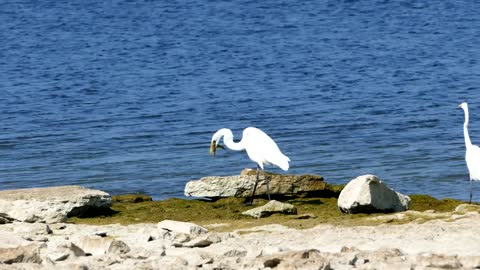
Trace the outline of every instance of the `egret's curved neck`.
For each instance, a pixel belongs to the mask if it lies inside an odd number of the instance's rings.
[[[244,145],[243,145],[242,141],[238,142],[238,143],[233,141],[233,136],[234,138],[232,131],[229,129],[221,129],[220,131],[220,135],[221,137],[223,134],[223,139],[225,146],[232,150],[237,151],[241,151],[245,149]]]
[[[465,144],[467,147],[472,145],[469,135],[468,130],[469,119],[469,115],[468,108],[463,108],[465,114],[464,131]]]

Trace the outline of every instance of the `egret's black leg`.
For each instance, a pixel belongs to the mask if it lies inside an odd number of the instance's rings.
[[[271,199],[269,188],[269,179],[264,170],[263,172],[265,181],[267,190],[268,200],[272,200]]]
[[[471,204],[472,198],[472,179],[470,179],[470,195],[469,204]]]
[[[253,189],[251,199],[250,204],[253,204],[253,201],[255,192],[259,179],[259,167],[257,164],[256,179],[255,184]]]

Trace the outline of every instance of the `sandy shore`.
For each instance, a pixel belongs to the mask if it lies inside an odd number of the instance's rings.
[[[140,224],[124,226],[117,224],[99,226],[67,224],[63,223],[49,225],[38,223],[14,223],[0,225],[0,259],[4,264],[0,264],[0,269],[474,269],[480,266],[480,214],[476,211],[470,211],[461,214],[457,213],[445,218],[423,222],[419,220],[401,225],[393,225],[338,227],[327,224],[304,230],[291,229],[275,224],[223,233],[212,232],[219,224],[214,224],[205,227],[211,231],[207,233],[188,233],[163,229],[157,224]],[[23,252],[23,258],[7,261],[9,253],[18,254]]]

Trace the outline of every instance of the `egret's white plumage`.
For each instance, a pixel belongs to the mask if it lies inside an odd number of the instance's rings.
[[[251,160],[257,163],[257,177],[253,192],[252,193],[252,200],[258,181],[259,173],[259,169],[264,170],[264,164],[271,164],[279,167],[286,172],[289,168],[290,159],[282,153],[273,139],[261,130],[254,127],[249,127],[244,129],[241,141],[237,142],[233,142],[233,134],[231,130],[226,128],[223,128],[217,131],[212,137],[210,151],[211,155],[215,153],[222,136],[225,146],[232,150],[239,151],[245,150]],[[267,183],[267,191],[268,189],[268,181]],[[269,191],[268,193],[270,198]]]
[[[468,170],[469,170],[470,186],[470,203],[472,198],[472,181],[480,181],[480,149],[477,145],[473,145],[471,142],[470,137],[468,132],[469,116],[468,104],[465,101],[458,106],[464,110],[465,117],[464,128],[464,136],[466,149],[466,153],[465,157]]]

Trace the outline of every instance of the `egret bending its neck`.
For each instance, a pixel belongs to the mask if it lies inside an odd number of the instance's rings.
[[[238,142],[239,143],[233,141],[233,134],[231,130],[226,128],[223,128],[219,130],[212,136],[212,143],[215,142],[215,147],[217,146],[219,142],[223,135],[223,139],[225,146],[232,150],[236,151],[240,151],[245,150],[245,146],[243,145],[242,141]]]
[[[463,109],[465,114],[464,131],[464,135],[466,148],[472,145],[469,135],[468,131],[469,117],[468,104],[465,102],[459,105],[459,107]]]

